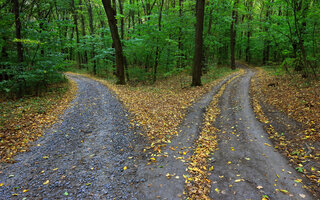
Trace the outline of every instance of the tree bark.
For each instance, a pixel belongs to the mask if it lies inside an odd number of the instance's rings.
[[[239,3],[239,0],[236,0],[234,3],[234,5],[232,13],[232,21],[230,31],[230,41],[231,59],[231,69],[236,69],[235,62],[235,54],[236,36],[236,27],[238,18],[238,14],[237,7]]]
[[[183,66],[184,68],[184,63],[182,57],[184,57],[183,51],[182,34],[182,29],[183,19],[182,21],[183,12],[182,8],[183,0],[179,0],[179,18],[180,22],[179,29],[178,44],[179,54],[178,63],[178,67],[182,68]]]
[[[121,41],[119,35],[116,21],[115,16],[115,10],[112,8],[110,0],[102,0],[103,5],[107,16],[110,29],[116,53],[116,63],[118,70],[116,71],[120,72],[117,74],[119,80],[118,83],[123,85],[125,84],[124,67],[124,59],[123,54]]]
[[[79,50],[78,51],[80,40],[79,36],[78,21],[78,17],[76,12],[74,0],[71,1],[72,5],[73,17],[75,28],[76,34],[76,38],[77,48],[76,57],[77,67],[80,68],[81,68],[81,62],[80,58],[81,58]]]
[[[247,34],[247,38],[246,55],[246,62],[249,63],[250,63],[251,59],[250,45],[252,32],[251,27],[251,22],[253,17],[252,16],[252,12],[251,14],[253,7],[253,0],[249,0],[247,3],[247,7],[248,15],[247,17],[248,21]]]
[[[21,32],[21,26],[20,13],[20,9],[19,0],[13,0],[13,9],[15,17],[15,23],[16,33],[16,37],[18,41],[16,42],[17,46],[17,52],[18,62],[22,63],[24,60],[24,55],[23,48],[22,44],[20,40],[22,39]]]
[[[158,43],[156,48],[155,63],[154,68],[153,79],[153,83],[157,82],[156,81],[157,73],[157,71],[159,60],[160,54],[159,49],[159,45]],[[158,25],[159,35],[161,31],[161,25],[162,15],[162,11],[164,3],[164,0],[161,1],[161,2],[158,21]],[[157,44],[159,41],[159,39],[157,39]]]
[[[92,1],[88,0],[87,4],[86,4],[87,6],[89,18],[89,22],[90,32],[91,37],[94,37],[94,33],[93,18],[93,14],[91,2]],[[97,74],[96,65],[97,67],[96,63],[96,60],[94,59],[95,55],[95,46],[93,43],[91,54],[91,59],[93,59],[93,74],[95,75]]]
[[[195,48],[194,61],[192,77],[192,86],[201,86],[201,74],[202,66],[203,46],[203,28],[204,16],[204,12],[205,0],[197,0],[196,7],[196,15],[197,23],[196,21],[195,40]]]
[[[79,4],[80,8],[79,6],[80,14],[81,28],[82,36],[84,37],[86,36],[85,23],[85,18],[83,14],[82,13],[82,0],[79,0]],[[84,51],[84,56],[83,60],[85,64],[86,63],[87,65],[88,61],[88,56],[87,51]]]
[[[264,43],[263,56],[263,64],[266,64],[268,60],[269,62],[270,52],[270,40],[269,38],[265,39]],[[268,5],[266,7],[266,20],[264,21],[269,22],[270,20],[270,1],[267,1]],[[264,32],[268,32],[269,31],[269,27],[267,26],[266,25],[264,29],[266,31]],[[273,4],[273,0],[271,1]]]

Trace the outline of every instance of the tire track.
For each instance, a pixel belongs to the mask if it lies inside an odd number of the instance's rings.
[[[263,129],[262,124],[257,120],[250,104],[249,91],[250,80],[255,73],[251,70],[247,70],[246,74],[236,79],[231,83],[227,87],[219,102],[219,106],[221,109],[221,113],[214,126],[221,130],[218,133],[218,149],[211,158],[214,169],[210,178],[212,182],[211,192],[210,196],[214,199],[260,199],[264,197],[272,199],[314,199],[304,188],[302,184],[294,181],[300,177],[288,163],[288,161],[277,152],[272,146],[267,134]]]

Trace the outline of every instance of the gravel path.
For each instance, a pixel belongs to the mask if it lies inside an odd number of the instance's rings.
[[[146,161],[142,161],[138,167],[137,176],[146,180],[138,184],[137,188],[140,192],[139,193],[138,199],[165,199],[169,200],[180,199],[186,199],[183,193],[185,188],[185,180],[183,176],[189,174],[186,171],[187,166],[186,159],[192,155],[193,151],[193,145],[200,132],[203,120],[203,115],[205,112],[207,107],[213,98],[214,95],[218,92],[222,85],[236,75],[230,75],[214,87],[210,92],[206,94],[197,102],[192,105],[188,110],[185,118],[179,128],[179,135],[176,137],[162,150],[164,157],[157,157],[157,162],[146,165]]]
[[[214,155],[213,162],[214,170],[210,178],[213,183],[211,197],[215,199],[261,199],[265,194],[272,199],[286,200],[289,199],[314,199],[303,187],[301,183],[296,183],[294,180],[302,177],[289,165],[287,160],[278,153],[273,147],[269,139],[267,134],[263,129],[262,124],[258,122],[250,104],[249,91],[250,80],[255,73],[249,69],[246,74],[236,79],[228,85],[220,100],[221,115],[216,122],[216,127],[220,129],[218,145],[219,149]],[[285,194],[287,190],[290,194]]]
[[[0,183],[5,183],[0,189],[0,199],[153,199],[183,199],[184,183],[183,174],[187,174],[184,159],[191,155],[194,140],[198,137],[201,127],[203,115],[212,98],[219,90],[222,84],[232,77],[229,76],[190,108],[186,117],[180,127],[179,135],[162,150],[166,157],[157,157],[157,162],[147,165],[147,154],[142,151],[145,142],[139,134],[134,134],[136,130],[130,129],[128,115],[119,102],[105,86],[93,80],[78,76],[70,75],[78,84],[78,95],[69,109],[65,113],[61,121],[48,130],[46,135],[37,142],[30,150],[15,157],[18,162],[13,164],[0,164]],[[261,124],[257,121],[250,105],[249,92],[249,82],[255,72],[248,70],[246,74],[237,78],[228,85],[220,100],[221,114],[216,122],[216,127],[220,128],[219,139],[219,148],[211,160],[214,168],[210,177],[213,183],[211,197],[215,199],[261,199],[262,195],[267,195],[272,199],[313,199],[313,197],[294,180],[300,177],[288,163],[272,146]],[[275,189],[286,190],[291,194],[285,194]],[[168,180],[167,173],[172,177]]]
[[[0,199],[22,199],[25,197],[27,199],[135,199],[135,191],[132,184],[140,181],[135,179],[135,158],[140,156],[139,151],[141,140],[129,127],[128,113],[123,110],[121,105],[117,99],[110,93],[106,87],[99,83],[90,79],[78,76],[69,76],[78,83],[78,95],[74,101],[72,106],[65,112],[62,123],[58,123],[48,130],[45,136],[39,140],[35,146],[31,148],[30,152],[20,154],[15,158],[18,162],[14,164],[1,164],[0,183],[5,183],[0,189]],[[123,170],[126,165],[127,170]]]

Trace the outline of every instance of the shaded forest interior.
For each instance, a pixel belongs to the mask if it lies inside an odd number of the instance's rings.
[[[231,66],[232,70],[236,68],[235,60],[242,60],[248,63],[270,66],[276,66],[279,71],[290,73],[300,73],[305,78],[315,78],[319,72],[320,14],[320,1],[308,0],[237,0],[231,1],[217,0],[199,1],[183,0],[44,0],[1,0],[0,5],[0,46],[1,50],[0,71],[0,92],[11,97],[21,97],[25,95],[36,95],[52,84],[65,81],[63,71],[82,71],[109,78],[118,77],[118,83],[123,84],[127,82],[134,84],[138,83],[149,84],[153,83],[157,80],[181,73],[193,74],[193,85],[201,85],[201,75],[211,69],[218,66]]]

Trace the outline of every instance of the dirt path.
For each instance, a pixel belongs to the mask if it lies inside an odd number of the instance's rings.
[[[184,199],[184,180],[183,176],[186,172],[186,158],[192,155],[193,144],[201,129],[203,115],[212,98],[232,76],[228,77],[189,109],[186,117],[180,127],[179,135],[175,138],[164,148],[160,157],[155,157],[157,162],[153,162],[148,165],[148,158],[153,157],[141,151],[145,143],[138,134],[134,134],[135,130],[130,129],[128,115],[119,102],[103,85],[90,79],[78,76],[69,76],[78,83],[79,93],[72,106],[68,109],[63,117],[62,122],[49,129],[46,133],[29,152],[21,154],[15,158],[18,162],[14,164],[1,164],[0,183],[5,183],[0,189],[0,199],[105,199]],[[211,163],[214,167],[211,177],[213,184],[211,197],[215,199],[260,199],[264,194],[273,199],[312,199],[309,193],[301,188],[302,184],[294,182],[299,176],[283,157],[274,150],[261,124],[257,121],[250,105],[249,92],[250,78],[254,75],[253,71],[248,70],[246,74],[236,79],[229,84],[220,100],[221,113],[215,125],[222,130],[219,136],[219,149],[214,155]],[[275,191],[276,189],[289,191],[290,195]]]
[[[272,146],[267,134],[263,129],[262,125],[257,121],[250,105],[249,90],[250,79],[254,75],[253,71],[249,70],[246,74],[236,79],[228,85],[220,100],[219,105],[221,109],[221,114],[216,122],[216,127],[220,129],[218,148],[214,155],[212,164],[215,168],[210,178],[213,182],[211,194],[212,199],[260,199],[266,194],[270,199],[314,199],[303,187],[301,183],[296,183],[294,180],[301,178],[289,164],[287,160],[278,153]],[[290,194],[285,194],[287,190]]]
[[[185,188],[185,180],[183,176],[189,174],[186,171],[187,166],[186,159],[192,155],[193,145],[194,142],[197,138],[200,131],[203,119],[203,115],[205,112],[207,107],[213,98],[214,95],[218,92],[222,85],[235,75],[228,77],[222,81],[209,92],[205,95],[197,102],[193,106],[188,109],[188,113],[179,128],[179,134],[177,137],[173,138],[171,143],[167,144],[166,148],[163,149],[163,157],[156,157],[157,161],[149,165],[143,160],[138,167],[137,176],[145,180],[145,181],[138,184],[137,189],[139,192],[138,199],[166,199],[170,200],[179,199],[184,199],[186,198],[183,193]]]
[[[139,146],[138,138],[129,127],[128,113],[125,112],[119,102],[102,84],[87,78],[76,76],[69,76],[77,82],[79,90],[77,98],[73,102],[73,106],[67,110],[63,118],[63,122],[48,130],[46,135],[38,141],[36,146],[32,147],[30,152],[21,154],[15,158],[18,162],[14,164],[1,164],[0,183],[5,183],[0,189],[0,199],[21,199],[25,198],[30,199],[121,199],[134,199],[135,191],[131,185],[137,181],[134,175],[136,170],[134,166],[135,158],[140,154],[133,150]],[[125,166],[128,170],[123,170]]]

